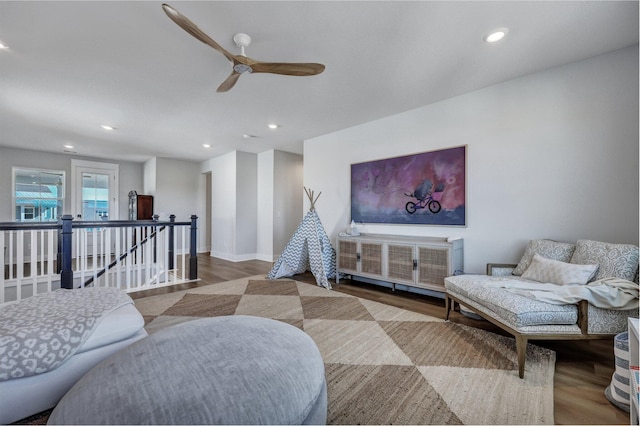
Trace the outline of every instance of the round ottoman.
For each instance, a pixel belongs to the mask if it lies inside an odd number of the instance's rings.
[[[137,342],[104,360],[79,380],[63,398],[51,414],[48,424],[325,424],[327,412],[327,396],[323,361],[315,343],[306,333],[291,325],[270,319],[247,316],[224,316],[191,321],[161,330]]]

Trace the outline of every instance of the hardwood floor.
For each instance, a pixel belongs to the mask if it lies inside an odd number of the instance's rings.
[[[629,424],[629,414],[613,406],[604,395],[605,388],[609,385],[614,370],[613,339],[609,340],[579,341],[537,341],[535,344],[554,350],[556,354],[556,366],[554,378],[554,415],[556,424]],[[131,295],[134,299],[154,294],[176,291],[266,273],[271,269],[272,263],[255,260],[240,262],[229,262],[203,254],[198,256],[198,269],[200,281],[177,286],[135,293]],[[440,318],[444,317],[444,300],[400,291],[393,292],[389,289],[363,283],[355,283],[342,279],[339,284],[332,283],[334,290],[432,316]],[[450,321],[477,327],[497,333],[504,334],[501,330],[486,321],[476,321],[455,312],[450,315]],[[315,279],[309,272],[292,277],[297,280],[315,285]]]

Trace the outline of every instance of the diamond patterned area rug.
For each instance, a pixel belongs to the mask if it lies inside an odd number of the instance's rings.
[[[325,363],[328,391],[328,424],[553,424],[553,378],[555,355],[553,351],[531,345],[527,347],[525,379],[518,378],[514,340],[481,330],[326,289],[310,284],[287,279],[268,280],[258,276],[173,293],[137,299],[136,306],[144,316],[150,333],[169,326],[198,318],[226,315],[252,315],[280,320],[302,329],[317,343]]]

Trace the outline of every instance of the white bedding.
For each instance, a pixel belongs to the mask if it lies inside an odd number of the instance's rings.
[[[511,292],[547,303],[560,305],[569,304],[576,304],[582,300],[586,300],[591,304],[599,308],[615,310],[626,310],[638,308],[639,287],[637,283],[618,278],[606,278],[583,285],[558,285],[550,283],[543,283],[505,278],[486,283],[486,287],[504,288]]]
[[[125,293],[115,288],[86,288],[73,290],[57,290],[53,292],[30,297],[17,303],[9,304],[0,307],[0,381],[41,374],[57,368],[76,353],[81,346],[86,342],[105,316],[124,305],[132,305],[134,301]]]
[[[134,304],[126,304],[114,310],[103,318],[93,332],[83,344],[78,349],[76,354],[78,354],[125,340],[139,333],[144,327],[144,319],[136,308]]]

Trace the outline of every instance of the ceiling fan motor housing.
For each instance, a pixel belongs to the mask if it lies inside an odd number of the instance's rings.
[[[242,74],[246,72],[250,73],[253,71],[251,67],[249,65],[245,65],[245,64],[240,63],[233,66],[234,71],[240,74]]]

